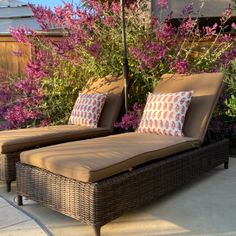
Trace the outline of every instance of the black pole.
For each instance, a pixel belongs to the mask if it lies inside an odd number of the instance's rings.
[[[127,54],[127,50],[126,35],[126,31],[125,14],[125,2],[124,0],[120,0],[121,8],[121,13],[122,29],[122,33],[123,51],[123,67],[124,85],[124,94],[125,110],[127,114],[128,108],[128,97],[127,88],[129,72],[129,68]]]

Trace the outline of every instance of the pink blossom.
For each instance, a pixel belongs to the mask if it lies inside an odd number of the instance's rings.
[[[10,32],[13,38],[14,38],[19,42],[26,43],[30,43],[30,41],[28,37],[29,36],[35,35],[34,34],[34,33],[32,29],[27,29],[29,28],[19,26],[18,28],[10,28]]]
[[[117,2],[112,2],[112,9],[114,14],[119,14],[120,12],[120,4]]]
[[[153,28],[157,28],[160,24],[160,22],[158,18],[156,17],[152,17],[151,20],[151,25]]]
[[[236,30],[236,23],[234,21],[231,25],[232,28]]]
[[[172,43],[170,44],[174,43],[174,40],[173,40],[176,33],[176,28],[175,28],[170,24],[167,22],[165,22],[162,26],[162,27],[157,30],[156,33],[156,38],[165,43]]]
[[[188,16],[193,13],[193,2],[190,3],[185,6],[184,7],[182,10],[183,17],[184,16]]]
[[[143,107],[140,103],[136,102],[135,104],[134,102],[133,109],[133,110],[139,112],[140,111],[141,112],[143,108]]]
[[[138,128],[139,123],[140,123],[143,107],[141,104],[137,103],[135,103],[132,107],[122,118],[121,122],[119,122],[115,123],[115,127],[119,128],[125,131],[133,131]]]
[[[94,12],[98,15],[102,15],[103,13],[103,8],[104,6],[100,3],[102,2],[91,0],[87,0],[87,2],[88,6],[92,8]]]
[[[50,125],[50,120],[43,120],[41,121],[39,126],[42,127],[44,127]]]
[[[30,7],[37,21],[40,25],[43,30],[47,30],[53,27],[56,22],[55,15],[51,9],[43,6],[36,6],[32,4],[29,4]]]
[[[193,32],[195,25],[196,27],[196,22],[189,16],[187,19],[182,22],[179,28],[180,35],[184,37],[186,37],[188,34]]]
[[[224,69],[228,67],[232,61],[236,58],[236,48],[234,47],[229,50],[223,53],[219,59],[213,64],[212,69],[213,72],[217,72],[220,71],[221,68],[225,68]]]
[[[232,9],[230,6],[224,10],[222,14],[222,18],[221,19],[222,23],[226,23],[232,16]]]
[[[34,119],[40,114],[36,111],[32,112],[32,111],[27,110],[27,108],[17,104],[15,105],[9,109],[8,110],[4,118],[13,126],[17,127],[21,125],[31,119]]]
[[[232,35],[231,35],[227,33],[223,34],[219,37],[218,42],[221,43],[229,43],[233,41]]]
[[[168,6],[168,0],[157,0],[157,1],[156,5],[158,9],[166,9]]]
[[[201,31],[197,26],[194,30],[194,35],[198,37],[202,36],[201,35]]]
[[[133,56],[135,58],[139,58],[139,59],[141,62],[141,66],[142,70],[149,69],[153,68],[165,55],[167,51],[167,49],[165,45],[161,45],[157,43],[159,42],[150,42],[146,41],[143,45],[143,50],[138,49],[140,48],[132,47],[130,51],[132,57]]]
[[[211,27],[206,26],[204,29],[205,29],[206,36],[211,37],[215,35],[216,33],[217,27],[218,29],[218,24],[216,23]]]
[[[18,57],[19,57],[23,56],[23,52],[19,50],[18,51],[14,51],[12,52],[13,54],[14,55]]]
[[[176,61],[171,63],[171,68],[173,71],[178,73],[181,74],[187,73],[189,69],[189,64],[186,60],[182,59],[177,59]]]

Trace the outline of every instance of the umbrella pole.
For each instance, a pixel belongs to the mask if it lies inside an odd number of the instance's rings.
[[[125,14],[125,0],[120,0],[121,9],[121,13],[122,29],[122,33],[123,51],[123,67],[124,85],[124,95],[125,109],[126,114],[128,110],[128,95],[127,88],[129,72],[129,68],[127,54],[127,50],[126,35],[126,31]]]

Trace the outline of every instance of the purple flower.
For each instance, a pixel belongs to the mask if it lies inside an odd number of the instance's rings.
[[[30,43],[30,41],[28,37],[29,36],[34,36],[35,34],[33,30],[31,29],[27,29],[29,28],[19,26],[18,28],[10,28],[10,32],[13,38],[15,38],[18,42],[25,43]]]
[[[230,6],[223,11],[221,19],[222,23],[226,23],[232,16],[232,9]]]
[[[182,12],[183,16],[188,16],[193,13],[193,2],[192,2],[188,4],[182,9]]]
[[[183,21],[179,27],[179,31],[181,36],[185,37],[189,35],[189,33],[191,33],[196,25],[196,23],[190,16],[185,20]]]
[[[112,9],[114,13],[115,14],[119,14],[120,12],[120,6],[118,2],[112,2]]]
[[[167,22],[165,22],[157,32],[156,30],[156,38],[163,42],[168,43],[168,44],[171,43],[173,45],[175,41],[175,39],[174,41],[175,35],[177,30],[172,25]]]
[[[205,26],[207,27],[203,28],[205,29],[205,32],[207,37],[211,37],[215,35],[216,33],[216,32],[218,25],[216,22],[212,27]]]
[[[138,128],[139,123],[140,123],[142,111],[143,110],[143,106],[141,104],[137,103],[135,103],[132,107],[132,109],[127,112],[122,118],[121,122],[119,122],[115,123],[115,127],[119,128],[125,131],[133,131]]]
[[[223,53],[219,59],[212,65],[212,71],[215,72],[220,71],[223,67],[224,69],[228,67],[232,61],[236,58],[236,48],[231,48],[231,49]]]
[[[39,126],[42,127],[48,126],[50,123],[50,121],[48,120],[43,120],[41,121]]]
[[[178,59],[173,63],[171,63],[171,69],[176,72],[180,74],[182,74],[187,73],[189,69],[189,65],[188,61],[187,61],[184,59]]]
[[[157,42],[146,41],[143,45],[143,49],[138,48],[136,47],[132,47],[130,51],[132,57],[139,59],[141,63],[141,67],[143,70],[152,68],[159,63],[159,61],[165,57],[167,51],[167,47],[165,45],[161,45],[161,44]]]
[[[23,52],[19,50],[17,51],[13,51],[13,55],[18,56],[16,57],[20,57],[23,56]]]
[[[157,0],[157,1],[156,5],[158,9],[166,9],[168,6],[168,0]]]
[[[142,105],[136,102],[133,106],[133,110],[136,111],[142,111],[143,107]]]
[[[236,29],[236,23],[234,21],[231,26],[235,31]]]

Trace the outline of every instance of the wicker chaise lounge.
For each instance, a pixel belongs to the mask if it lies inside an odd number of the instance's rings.
[[[86,139],[104,136],[108,135],[112,133],[115,121],[118,117],[123,100],[123,78],[121,77],[117,78],[109,76],[101,78],[96,81],[93,80],[89,81],[83,93],[108,93],[108,94],[101,116],[98,126],[98,128],[92,128],[75,125],[63,125],[46,127],[21,129],[0,132],[0,180],[5,182],[7,186],[7,191],[11,191],[11,182],[15,180],[16,176],[16,172],[15,165],[18,160],[19,162],[19,156],[20,152],[38,147],[46,146],[70,141]]]
[[[160,93],[194,90],[192,101],[186,117],[184,128],[185,137],[163,136],[153,134],[131,133],[122,134],[82,141],[71,142],[24,152],[21,155],[21,163],[17,163],[17,184],[18,204],[22,206],[22,196],[25,196],[45,206],[69,216],[94,227],[96,236],[100,236],[100,227],[120,216],[127,211],[143,205],[168,192],[186,183],[205,172],[221,164],[228,169],[228,141],[224,140],[209,144],[203,144],[204,138],[209,122],[223,86],[223,75],[219,73],[209,74],[205,73],[187,76],[175,75],[177,76],[167,75],[163,77],[163,81],[159,83],[154,92]]]

